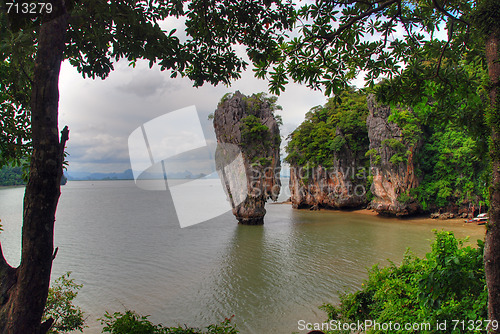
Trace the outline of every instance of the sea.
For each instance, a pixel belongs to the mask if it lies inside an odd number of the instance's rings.
[[[76,283],[83,285],[74,301],[85,313],[87,327],[83,333],[101,333],[102,325],[99,320],[104,314],[132,310],[148,316],[150,321],[168,326],[184,325],[202,328],[230,317],[241,334],[304,333],[303,323],[320,323],[328,317],[319,307],[325,303],[338,303],[340,293],[359,290],[367,276],[367,270],[376,264],[400,263],[407,249],[420,257],[429,251],[435,230],[452,230],[458,238],[469,237],[470,243],[475,244],[477,239],[484,239],[485,228],[460,221],[444,221],[414,218],[410,219],[385,218],[365,212],[295,210],[287,203],[266,203],[265,225],[259,226],[240,226],[230,211],[202,223],[181,229],[170,192],[140,189],[133,181],[69,181],[63,188],[56,215],[55,245],[59,250],[53,264],[52,280],[69,271]],[[3,228],[0,238],[5,257],[13,267],[20,262],[23,187],[0,187],[0,217]],[[214,179],[196,188],[197,198],[211,196]],[[284,188],[280,201],[287,198],[287,180],[283,180]],[[198,210],[194,202],[191,210]]]

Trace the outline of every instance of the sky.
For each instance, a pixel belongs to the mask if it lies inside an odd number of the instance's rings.
[[[84,79],[66,60],[62,65],[60,77],[59,125],[61,129],[67,124],[70,130],[70,139],[67,143],[68,160],[69,164],[68,173],[93,172],[122,172],[131,167],[128,149],[128,137],[141,125],[167,113],[194,105],[198,113],[205,136],[209,142],[215,140],[212,122],[208,120],[208,115],[214,112],[220,99],[227,93],[239,90],[244,95],[268,91],[268,82],[255,78],[250,66],[242,75],[241,79],[233,82],[230,87],[220,85],[215,87],[208,84],[196,89],[188,78],[170,78],[170,71],[161,72],[157,66],[150,69],[147,62],[138,62],[135,68],[130,67],[126,60],[114,64],[115,69],[106,80],[96,79]],[[321,91],[315,91],[295,83],[289,83],[278,99],[278,104],[284,108],[277,113],[284,119],[280,131],[284,140],[303,120],[305,115],[312,107],[325,104],[327,99]],[[184,31],[184,18],[169,18],[159,24],[163,30],[175,29],[181,42],[186,39]],[[237,45],[236,50],[239,55],[246,59],[243,46]],[[362,81],[357,81],[356,85],[363,86]]]
[[[107,79],[84,79],[66,60],[62,65],[60,79],[59,125],[61,129],[67,124],[70,130],[70,139],[67,143],[68,160],[69,164],[68,173],[95,172],[122,172],[131,167],[128,149],[128,137],[143,124],[163,115],[186,107],[195,106],[199,116],[205,137],[212,142],[215,137],[212,124],[207,115],[214,112],[220,99],[228,92],[234,92],[238,90],[245,95],[261,92],[268,92],[268,85],[267,81],[254,78],[250,65],[240,80],[234,81],[230,87],[220,85],[215,87],[207,84],[199,88],[192,87],[192,82],[186,78],[170,78],[170,71],[161,72],[157,67],[149,68],[147,62],[138,62],[135,68],[129,66],[126,60],[114,64],[115,69]],[[282,137],[286,138],[304,119],[305,114],[313,107],[324,104],[328,100],[321,91],[315,91],[295,83],[289,83],[278,99],[278,103],[284,109],[276,113],[282,117],[284,123],[280,130]],[[181,41],[186,38],[182,34],[184,24],[182,19],[169,19],[161,23],[164,30],[178,29]],[[351,83],[358,87],[364,86],[363,73]],[[238,54],[245,55],[242,46],[236,46]],[[401,29],[396,29],[394,36],[401,34]],[[440,33],[447,36],[445,30]]]
[[[67,144],[69,166],[68,173],[83,172],[122,172],[131,167],[128,149],[128,139],[131,133],[143,124],[167,113],[194,105],[199,115],[206,138],[215,138],[212,123],[207,116],[215,111],[217,104],[225,93],[238,91],[246,95],[268,91],[267,81],[254,78],[251,69],[244,72],[241,78],[228,87],[221,85],[215,87],[207,84],[199,88],[192,87],[192,82],[186,78],[171,78],[168,71],[162,72],[156,67],[149,69],[147,62],[139,62],[135,68],[129,67],[127,61],[121,61],[115,64],[115,69],[107,79],[84,79],[66,60],[62,66],[60,80],[59,124],[61,129],[67,124],[70,130],[70,139]],[[304,120],[305,113],[315,106],[324,104],[327,99],[322,92],[312,90],[298,84],[289,84],[278,99],[278,104],[284,108],[276,113],[283,117],[283,125],[280,130],[284,138]]]

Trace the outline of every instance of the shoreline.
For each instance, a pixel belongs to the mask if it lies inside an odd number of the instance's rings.
[[[485,228],[484,224],[481,225],[473,223],[465,223],[466,219],[462,218],[442,219],[431,218],[429,215],[419,215],[404,217],[388,216],[382,215],[371,209],[364,208],[360,209],[345,210],[339,209],[328,209],[322,208],[318,210],[312,210],[305,208],[301,209],[295,209],[293,210],[306,211],[316,211],[331,212],[350,213],[362,215],[369,216],[384,218],[397,221],[412,221],[420,223],[441,222],[439,223],[461,224],[464,226],[476,226],[479,228]],[[291,201],[287,200],[280,202],[274,202],[268,203],[274,205],[292,205]]]
[[[22,187],[26,187],[26,184],[21,184],[23,185],[0,185],[0,189],[16,188]]]

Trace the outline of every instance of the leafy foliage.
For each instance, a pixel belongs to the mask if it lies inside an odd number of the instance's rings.
[[[53,317],[54,322],[48,333],[63,333],[75,331],[77,330],[83,332],[84,324],[84,314],[80,307],[74,305],[73,302],[74,298],[78,295],[78,290],[83,286],[74,282],[74,279],[70,279],[71,272],[67,272],[56,280],[53,286],[49,288],[49,292],[43,316],[43,321]]]
[[[10,163],[17,166],[21,164],[21,159],[30,153],[31,142],[30,115],[31,81],[30,75],[33,71],[33,67],[35,54],[34,39],[34,34],[27,31],[15,33],[8,29],[8,24],[7,17],[0,12],[0,167]]]
[[[291,164],[302,166],[319,166],[328,167],[332,166],[334,157],[345,148],[349,148],[362,162],[366,160],[364,155],[368,148],[368,137],[366,125],[366,118],[368,114],[366,103],[366,95],[361,91],[357,91],[352,88],[340,94],[338,98],[332,98],[325,105],[312,108],[306,115],[305,121],[294,131],[289,136],[290,140],[286,148],[287,156],[285,160]]]
[[[270,146],[271,142],[270,141],[271,134],[269,129],[266,125],[262,124],[259,118],[253,115],[250,115],[246,117],[241,119],[241,139],[243,148],[247,151],[250,152],[251,156],[254,156],[254,160],[259,158],[259,162],[264,162],[263,165],[267,165],[269,161],[268,161],[266,157],[257,158],[263,153],[265,154]]]
[[[23,177],[23,172],[22,167],[18,166],[14,166],[6,165],[1,168],[0,169],[0,186],[22,185],[25,183]]]
[[[171,70],[171,77],[185,76],[191,79],[197,87],[207,82],[215,85],[219,83],[229,85],[232,80],[240,77],[240,72],[248,66],[244,59],[236,54],[235,43],[244,45],[250,60],[257,62],[271,54],[275,54],[279,44],[283,41],[285,32],[291,29],[295,21],[295,12],[292,3],[272,0],[258,1],[247,0],[238,2],[197,0],[193,1],[176,0],[172,1],[80,1],[73,0],[64,2],[70,18],[66,36],[65,58],[85,77],[105,79],[114,68],[114,62],[125,58],[133,67],[140,58],[148,61],[151,68],[155,63],[163,70]],[[30,112],[31,86],[37,46],[37,40],[42,20],[40,13],[23,13],[11,10],[3,2],[0,9],[0,166],[10,162],[18,163],[20,159],[30,154],[31,146]],[[185,18],[186,32],[179,34],[175,29],[165,30],[159,24],[168,18]]]
[[[444,129],[429,128],[430,133],[426,138],[418,158],[419,164],[419,169],[422,179],[421,185],[414,191],[422,204],[433,203],[439,207],[444,206],[451,202],[460,205],[464,205],[470,203],[474,205],[488,204],[488,189],[490,170],[487,154],[481,151],[482,146],[478,144],[478,140],[470,135],[465,131],[450,124]]]
[[[243,99],[245,105],[245,109],[250,114],[240,120],[241,141],[242,147],[252,158],[252,162],[265,166],[270,165],[273,157],[267,156],[271,148],[278,151],[281,141],[279,134],[273,137],[271,129],[262,122],[258,115],[259,111],[263,108],[269,108],[278,125],[282,124],[281,118],[274,113],[283,108],[275,103],[278,101],[276,96],[269,97],[264,93],[257,93]],[[231,98],[231,94],[227,94],[222,98],[221,103],[227,99]]]
[[[104,326],[102,333],[123,334],[236,334],[239,332],[230,324],[231,318],[227,318],[219,324],[214,324],[210,325],[204,329],[192,328],[179,326],[177,327],[165,327],[160,324],[154,324],[148,320],[148,316],[143,316],[139,315],[133,311],[128,310],[124,312],[126,313],[116,312],[112,314],[106,312],[103,318],[99,320]]]
[[[358,321],[372,320],[379,323],[431,323],[434,327],[430,332],[422,331],[426,333],[441,333],[434,326],[437,321],[450,323],[455,319],[470,320],[474,321],[487,319],[487,311],[486,307],[487,295],[483,264],[483,241],[478,241],[477,249],[470,246],[464,247],[464,241],[456,239],[452,232],[436,232],[436,238],[432,245],[432,251],[423,258],[419,258],[407,252],[400,266],[393,264],[382,269],[376,264],[369,272],[369,277],[359,292],[342,294],[340,305],[336,306],[327,303],[321,308],[328,313],[329,320],[338,320],[349,323]],[[408,332],[403,330],[395,331],[383,331],[383,333],[402,333]],[[451,333],[454,326],[448,326],[446,333]],[[367,333],[382,333],[376,330],[367,330]]]
[[[422,80],[426,78],[436,82],[464,84],[456,81],[459,71],[455,67],[456,63],[481,60],[481,41],[475,29],[470,29],[476,3],[465,0],[454,0],[441,3],[436,1],[416,3],[410,0],[364,1],[337,0],[333,1],[317,1],[303,5],[297,11],[300,32],[298,36],[282,44],[278,55],[256,64],[256,74],[261,77],[269,76],[271,93],[278,94],[290,79],[304,84],[314,89],[324,89],[326,95],[337,95],[347,88],[350,81],[363,71],[369,84],[373,85],[378,77],[390,78],[401,75],[403,69],[407,69],[420,79],[405,87],[410,91],[419,87]],[[448,30],[448,40],[439,37],[439,31],[444,28]],[[494,20],[495,16],[490,14],[489,20]]]

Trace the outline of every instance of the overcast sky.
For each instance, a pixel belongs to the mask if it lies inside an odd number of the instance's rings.
[[[67,144],[69,167],[67,172],[121,172],[131,167],[128,150],[128,139],[130,134],[144,123],[170,112],[194,105],[199,113],[206,138],[214,138],[213,127],[206,117],[216,109],[218,102],[224,94],[238,90],[246,95],[268,91],[268,82],[256,79],[250,69],[242,74],[242,78],[228,87],[221,85],[214,87],[207,84],[200,88],[193,88],[191,80],[184,78],[171,79],[168,71],[162,72],[156,67],[149,69],[147,62],[138,62],[135,68],[129,67],[127,61],[122,61],[115,64],[115,69],[106,80],[96,79],[84,79],[66,60],[62,66],[60,78],[60,115],[59,120],[60,128],[67,124],[70,129],[70,139]],[[324,104],[327,99],[321,91],[313,91],[301,85],[291,83],[286,86],[286,91],[279,96],[278,102],[284,109],[277,113],[282,116],[284,124],[281,128],[281,134],[284,138],[304,120],[305,113],[315,106]],[[165,30],[177,28],[180,34],[183,30],[183,20],[169,19],[161,23]],[[365,85],[361,75],[353,84],[359,87]],[[237,45],[239,54],[244,54],[242,47]],[[394,36],[400,35],[400,29],[396,29]],[[444,28],[439,35],[447,36]],[[180,39],[185,39],[181,34]]]
[[[183,78],[170,79],[169,72],[162,72],[156,68],[150,69],[146,63],[138,63],[136,68],[129,67],[127,61],[121,61],[115,64],[115,69],[106,80],[96,79],[85,79],[67,62],[63,63],[60,79],[60,128],[67,124],[70,129],[70,138],[67,147],[69,165],[68,172],[122,172],[130,167],[128,148],[128,136],[144,123],[172,111],[194,105],[199,113],[207,137],[214,136],[211,122],[206,117],[216,109],[218,102],[225,93],[238,90],[247,95],[263,91],[267,92],[267,82],[253,77],[253,72],[247,71],[240,80],[234,82],[231,87],[220,85],[216,87],[206,85],[200,88],[193,88],[190,80]],[[285,136],[303,121],[305,113],[311,108],[325,103],[327,98],[321,93],[296,84],[289,84],[279,97],[278,102],[284,109],[277,113],[282,116],[284,124],[281,129],[281,134]]]

